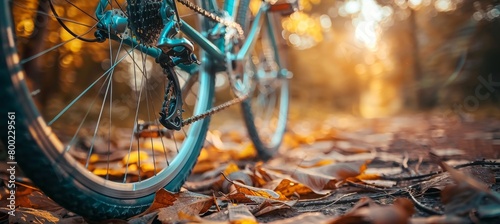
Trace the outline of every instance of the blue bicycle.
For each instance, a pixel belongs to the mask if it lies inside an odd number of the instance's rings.
[[[18,163],[29,178],[56,202],[68,209],[91,219],[127,218],[144,211],[153,201],[155,192],[161,188],[178,192],[190,173],[204,144],[211,115],[233,104],[241,104],[245,122],[250,136],[261,159],[269,159],[279,147],[285,131],[289,99],[288,81],[291,76],[280,59],[281,48],[275,26],[275,17],[288,15],[298,9],[296,1],[268,1],[242,0],[226,1],[221,5],[215,0],[199,0],[194,3],[187,0],[107,0],[85,1],[57,0],[2,0],[0,4],[1,14],[0,97],[3,101],[0,116],[9,116],[13,122],[1,124],[2,129],[16,132],[13,137],[2,130],[2,141],[12,154],[10,163]],[[49,98],[44,108],[37,108],[36,98],[45,92],[40,83],[44,81],[43,71],[33,71],[31,63],[36,62],[58,69],[62,83],[81,82],[87,86],[82,89],[70,89],[64,100]],[[219,105],[213,106],[216,74],[224,74],[231,87],[233,99]],[[85,59],[73,57],[75,52],[87,52],[96,60],[101,62],[102,68],[81,68],[77,71],[69,69],[70,65],[82,64]],[[46,27],[37,28],[47,42],[43,48],[34,43],[35,28],[41,24]],[[185,22],[181,10],[188,11],[197,18],[197,29]],[[48,18],[44,23],[29,23],[36,16]],[[29,83],[27,77],[36,77]],[[127,139],[117,143],[114,139]],[[116,174],[116,169],[126,171]],[[32,51],[28,55],[18,53]]]

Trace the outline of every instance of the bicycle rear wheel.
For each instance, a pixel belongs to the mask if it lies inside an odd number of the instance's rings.
[[[241,105],[244,119],[249,135],[261,159],[266,160],[271,159],[280,146],[285,133],[288,114],[289,97],[288,76],[287,71],[283,66],[284,62],[280,60],[280,50],[277,37],[275,36],[274,17],[274,13],[268,12],[266,18],[261,29],[261,31],[251,52],[250,60],[249,73],[253,73],[253,91],[247,100],[243,101]],[[239,9],[238,21],[248,30],[250,29],[249,24],[254,18],[253,14],[243,15],[248,11],[250,14],[252,10],[245,10],[249,6],[239,5],[244,8]]]
[[[193,168],[204,142],[209,123],[208,119],[198,121],[177,131],[165,130],[158,122],[158,116],[164,96],[164,91],[169,81],[162,72],[176,74],[182,88],[184,117],[199,114],[211,108],[214,88],[214,77],[202,68],[198,74],[179,73],[172,68],[159,69],[152,58],[120,42],[87,43],[78,39],[92,39],[97,21],[91,16],[98,1],[93,3],[85,2],[53,1],[57,16],[48,11],[49,4],[37,6],[36,1],[18,0],[14,1],[2,0],[0,4],[0,47],[0,99],[9,99],[0,109],[0,114],[6,117],[8,112],[15,112],[16,150],[15,159],[29,178],[43,191],[58,204],[89,219],[128,218],[141,212],[149,207],[154,198],[154,193],[161,188],[178,192]],[[30,54],[36,40],[34,31],[46,33],[40,37],[46,40],[46,48]],[[27,77],[35,78],[31,63],[36,61],[41,64],[40,83],[34,82],[28,83]],[[47,80],[43,75],[48,75],[48,71],[59,73],[56,84],[44,88],[43,82]],[[126,6],[114,0],[108,9],[127,16]],[[79,33],[78,37],[72,37],[53,18],[61,19],[69,29]],[[40,25],[31,18],[39,15],[47,19],[38,30],[33,28]],[[92,57],[98,60],[102,68],[86,67]],[[1,140],[7,144],[7,131],[1,132]],[[53,95],[43,95],[60,86]],[[7,130],[6,122],[2,122],[0,130]],[[19,56],[18,52],[28,52],[28,56]],[[83,87],[71,83],[82,83]],[[49,2],[40,0],[40,4]]]

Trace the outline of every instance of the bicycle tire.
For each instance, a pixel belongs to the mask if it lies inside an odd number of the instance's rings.
[[[272,134],[267,133],[263,133],[262,128],[257,120],[263,116],[255,112],[255,103],[253,97],[261,91],[261,88],[267,88],[267,87],[260,85],[257,73],[260,71],[253,71],[256,85],[254,92],[250,97],[241,103],[242,112],[244,120],[249,136],[252,141],[254,146],[258,153],[258,157],[265,161],[271,159],[276,153],[281,144],[283,137],[285,133],[288,114],[289,98],[289,88],[287,75],[279,74],[285,70],[280,66],[283,65],[283,61],[280,62],[279,51],[276,41],[276,37],[272,31],[274,29],[272,26],[274,22],[273,13],[268,13],[269,23],[270,27],[263,26],[262,29],[267,28],[269,29],[261,31],[263,38],[267,38],[273,43],[269,46],[273,53],[273,56],[277,66],[274,79],[278,81],[280,85],[276,88],[272,87],[274,92],[274,90],[278,89],[279,93],[279,107],[277,111],[277,121],[274,123],[276,126]],[[253,15],[245,15],[249,6],[247,1],[247,5],[239,5],[239,13],[243,12],[244,14],[237,17],[239,23],[246,27],[246,32],[250,28],[249,24],[253,19]],[[258,67],[262,65],[254,65]],[[271,124],[266,122],[260,122],[264,123]]]
[[[125,219],[140,213],[149,207],[154,198],[154,193],[161,188],[171,191],[178,191],[186,180],[195,164],[204,143],[205,137],[208,130],[209,118],[194,123],[189,132],[197,136],[185,148],[174,167],[169,165],[168,179],[160,180],[139,194],[132,188],[126,190],[130,195],[125,198],[117,196],[110,196],[108,192],[117,189],[108,189],[104,186],[100,189],[96,189],[96,186],[89,187],[87,182],[79,180],[86,178],[76,161],[65,154],[60,154],[62,145],[60,140],[43,119],[35,106],[25,80],[26,75],[21,66],[16,46],[16,41],[11,12],[10,0],[2,0],[0,4],[3,13],[0,13],[0,44],[1,48],[0,61],[0,99],[8,99],[0,109],[0,114],[5,115],[9,112],[15,112],[16,149],[15,154],[15,159],[27,176],[48,196],[60,205],[90,220],[99,220],[116,218]],[[199,95],[204,98],[198,101],[197,110],[204,111],[212,107],[212,102],[214,91],[214,76],[201,69],[198,79],[200,84]],[[7,146],[7,131],[1,131],[1,141]],[[7,130],[6,122],[2,122],[0,126],[2,130]],[[74,176],[80,175],[79,179]]]

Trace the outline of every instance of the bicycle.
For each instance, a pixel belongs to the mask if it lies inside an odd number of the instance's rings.
[[[241,104],[248,132],[261,158],[268,159],[274,154],[281,142],[285,131],[288,106],[288,80],[291,74],[281,64],[273,20],[276,15],[286,16],[298,9],[297,1],[283,2],[260,1],[257,13],[249,12],[250,0],[225,1],[221,8],[216,0],[193,3],[186,0],[116,1],[101,0],[92,5],[92,9],[80,1],[39,1],[51,7],[46,12],[31,7],[27,1],[5,1],[0,2],[1,14],[0,99],[9,99],[0,109],[2,116],[9,116],[9,124],[2,122],[1,130],[10,130],[13,136],[2,131],[2,141],[9,152],[9,164],[19,163],[26,175],[47,195],[62,206],[90,219],[127,218],[146,210],[154,198],[154,193],[161,188],[178,192],[190,173],[204,144],[211,115],[233,104]],[[56,63],[58,69],[65,71],[66,51],[85,50],[86,46],[109,47],[109,62],[88,86],[73,98],[50,120],[46,114],[44,119],[33,101],[39,91],[30,89],[25,81],[28,74],[23,66],[38,58]],[[24,23],[16,23],[12,12],[17,10],[45,16],[57,21],[60,37],[49,35],[48,39],[61,41],[44,50],[23,58],[18,55],[18,43],[27,39],[19,29]],[[226,71],[235,98],[213,108],[214,89],[216,72]],[[117,178],[113,173],[111,161],[116,148],[123,148],[127,152],[121,161],[126,173]],[[196,13],[200,28],[197,30],[183,20],[179,12],[179,3]],[[125,77],[127,70],[129,79],[127,94],[118,101],[113,91],[125,87],[115,80]],[[123,133],[121,126],[130,122],[126,134],[128,144],[121,146],[112,140],[112,135]],[[124,102],[132,105],[131,116],[125,116]],[[254,108],[265,101],[272,105],[259,111]],[[163,85],[150,87],[155,76]],[[64,75],[79,80],[93,76],[87,73],[85,77]],[[198,61],[193,42],[200,48]],[[86,31],[76,30],[78,26],[86,27]],[[58,55],[61,61],[54,60],[52,54]],[[162,70],[164,74],[152,74]],[[270,126],[261,132],[266,124]],[[70,14],[81,15],[76,18]]]

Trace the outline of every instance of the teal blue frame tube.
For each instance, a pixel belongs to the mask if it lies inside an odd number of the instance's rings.
[[[209,40],[196,30],[188,24],[185,21],[181,20],[181,31],[185,34],[207,53],[209,55],[215,59],[217,60],[224,61],[225,57],[222,51]]]
[[[254,44],[255,44],[256,38],[260,33],[262,25],[264,21],[264,20],[269,21],[269,20],[265,18],[268,16],[268,12],[269,6],[268,4],[262,3],[262,4],[258,12],[255,17],[254,21],[252,22],[251,27],[249,31],[245,41],[240,50],[237,54],[235,59],[238,60],[243,60],[248,54],[250,49],[252,49]],[[270,25],[272,24],[268,24],[268,26]]]

